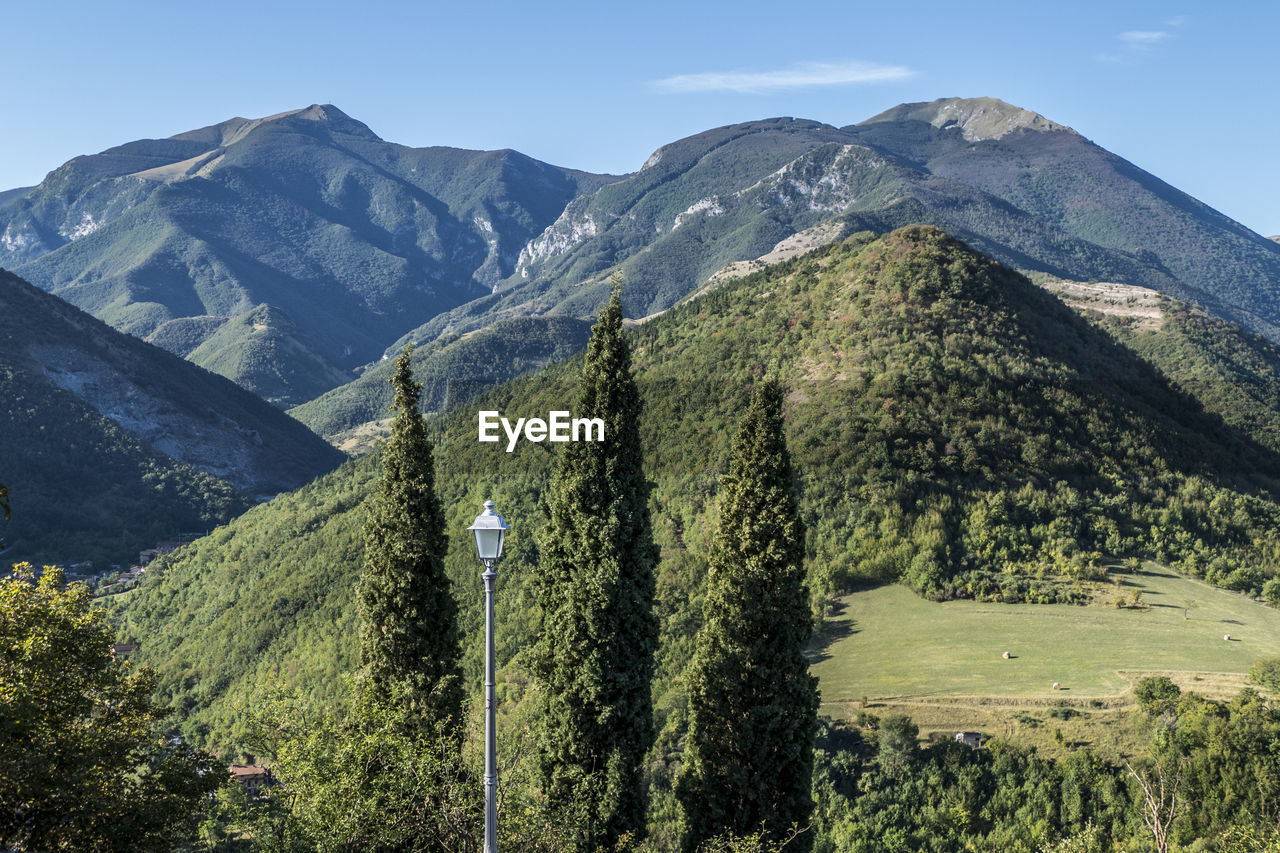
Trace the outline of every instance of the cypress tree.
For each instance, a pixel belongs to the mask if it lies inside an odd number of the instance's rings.
[[[688,671],[689,727],[682,767],[676,782],[685,850],[694,852],[704,841],[726,832],[743,835],[761,830],[776,841],[786,837],[792,824],[804,825],[813,809],[810,791],[819,696],[804,653],[812,633],[803,570],[804,536],[783,429],[781,389],[769,381],[754,389],[747,414],[733,443],[729,471],[723,479],[719,523],[709,559],[703,626],[697,636],[695,652]]]
[[[380,491],[372,500],[364,530],[365,554],[362,575],[357,589],[361,622],[360,662],[374,696],[384,700],[395,693],[403,696],[424,727],[457,722],[463,698],[459,672],[460,649],[456,621],[456,603],[452,597],[443,561],[447,544],[442,506],[435,492],[432,449],[419,408],[422,386],[413,379],[410,363],[412,345],[399,355],[392,381],[395,390],[393,427],[382,453],[383,474]]]
[[[537,597],[543,615],[539,637],[531,651],[531,668],[540,685],[542,727],[538,755],[543,791],[562,824],[575,827],[577,851],[611,851],[626,834],[636,840],[644,831],[646,799],[640,775],[644,757],[654,738],[650,686],[658,630],[653,610],[656,549],[652,539],[647,503],[649,486],[643,475],[638,425],[641,403],[630,369],[630,350],[623,337],[620,285],[615,279],[612,296],[594,325],[581,375],[574,417],[604,419],[604,441],[569,443],[560,454],[543,503],[547,521],[538,536],[540,563]]]

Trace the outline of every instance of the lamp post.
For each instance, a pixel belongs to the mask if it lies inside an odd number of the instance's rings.
[[[485,670],[485,828],[484,853],[497,853],[496,830],[496,798],[497,776],[496,763],[493,610],[494,585],[497,575],[494,567],[502,552],[505,532],[510,528],[501,515],[494,512],[494,501],[485,501],[484,510],[475,520],[469,530],[473,531],[478,556],[484,568],[481,576],[485,587],[485,620],[486,642]]]

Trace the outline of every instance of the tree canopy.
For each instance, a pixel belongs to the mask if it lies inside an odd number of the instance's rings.
[[[640,835],[645,825],[645,798],[641,775],[642,762],[655,736],[650,691],[658,632],[653,607],[657,551],[651,535],[639,432],[640,398],[631,374],[630,350],[623,336],[620,287],[616,279],[610,301],[603,307],[593,331],[581,373],[574,417],[604,419],[604,441],[568,443],[558,458],[545,501],[547,520],[538,538],[541,555],[536,594],[542,613],[541,631],[532,653],[532,668],[542,687],[544,733],[538,747],[544,789],[551,805],[579,828],[577,851],[611,850],[625,834]]]
[[[47,566],[37,579],[29,564],[19,564],[11,576],[0,580],[0,846],[7,849],[168,850],[194,834],[206,795],[227,781],[226,771],[208,755],[162,738],[156,726],[167,713],[152,700],[155,673],[113,658],[114,635],[99,613],[91,608],[89,590],[82,584],[63,585],[62,570]]]
[[[391,381],[395,389],[393,430],[382,454],[383,475],[378,493],[372,500],[364,530],[365,546],[364,566],[358,590],[361,619],[360,661],[376,693],[388,697],[399,684],[406,699],[430,727],[435,721],[459,716],[463,693],[460,681],[456,606],[444,566],[447,541],[443,511],[436,492],[432,448],[419,408],[422,386],[412,378],[410,346],[397,359],[397,369]]]
[[[686,851],[694,851],[723,831],[745,834],[760,830],[779,842],[807,820],[813,804],[809,794],[818,701],[816,678],[810,675],[805,651],[811,631],[804,571],[804,535],[783,428],[781,390],[775,382],[764,382],[756,388],[734,443],[728,474],[724,477],[720,519],[709,561],[703,624],[689,672],[689,732],[676,792],[682,808]]]

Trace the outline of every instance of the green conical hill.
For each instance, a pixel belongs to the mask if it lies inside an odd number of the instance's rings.
[[[1280,457],[1167,383],[1155,368],[1047,292],[933,228],[907,228],[878,239],[865,234],[724,285],[633,330],[634,367],[645,405],[642,429],[655,533],[664,554],[657,585],[663,632],[659,693],[688,657],[698,620],[705,560],[730,443],[754,381],[770,375],[786,388],[785,416],[806,530],[808,577],[815,600],[852,584],[901,578],[931,597],[966,596],[1017,601],[1079,600],[1105,555],[1158,558],[1235,589],[1258,591],[1275,570],[1280,509],[1273,497]],[[213,743],[234,741],[243,706],[267,685],[298,686],[318,700],[338,689],[337,674],[354,666],[353,586],[360,555],[361,506],[378,465],[372,456],[252,511],[171,559],[117,614],[130,641],[137,641],[194,730]],[[509,418],[542,416],[572,403],[577,357],[493,390],[439,421],[438,483],[451,536],[447,564],[458,600],[469,684],[478,684],[481,586],[466,527],[489,498],[512,524],[499,587],[499,660],[508,661],[534,637],[530,578],[538,569],[531,538],[556,445],[477,442],[477,409],[496,409]]]

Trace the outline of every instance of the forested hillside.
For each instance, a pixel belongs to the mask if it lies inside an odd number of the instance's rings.
[[[664,696],[689,655],[701,608],[701,578],[730,437],[753,381],[774,376],[787,388],[785,414],[806,528],[809,582],[816,610],[838,588],[901,578],[925,596],[1035,602],[1083,600],[1105,557],[1153,557],[1227,587],[1261,594],[1276,570],[1280,455],[1208,411],[1135,354],[1026,279],[931,228],[909,228],[878,239],[866,234],[730,283],[646,323],[632,333],[636,373],[646,407],[642,427],[655,533],[664,554],[657,587],[663,631],[657,696]],[[333,695],[354,660],[352,590],[360,555],[361,508],[377,457],[356,461],[302,490],[257,508],[168,560],[115,614],[127,639],[141,643],[141,659],[156,665],[187,726],[206,743],[235,744],[246,703],[267,686],[300,687],[316,701]],[[476,441],[476,408],[497,409],[510,418],[539,416],[568,404],[579,360],[573,359],[498,388],[438,421],[437,480],[452,535],[448,567],[461,608],[468,683],[478,683],[479,579],[466,527],[484,499],[493,499],[512,525],[499,588],[499,659],[508,666],[503,692],[515,701],[523,683],[516,658],[537,625],[527,582],[538,566],[530,535],[542,521],[537,507],[553,446],[523,442],[513,451]],[[663,718],[676,706],[669,697],[657,703]]]
[[[1162,318],[1157,328],[1150,328],[1140,320],[1101,316],[1096,318],[1102,327],[1159,369],[1175,387],[1191,395],[1209,411],[1269,449],[1280,452],[1280,347],[1263,337],[1248,332],[1237,325],[1219,319],[1178,300],[1160,296]]]

